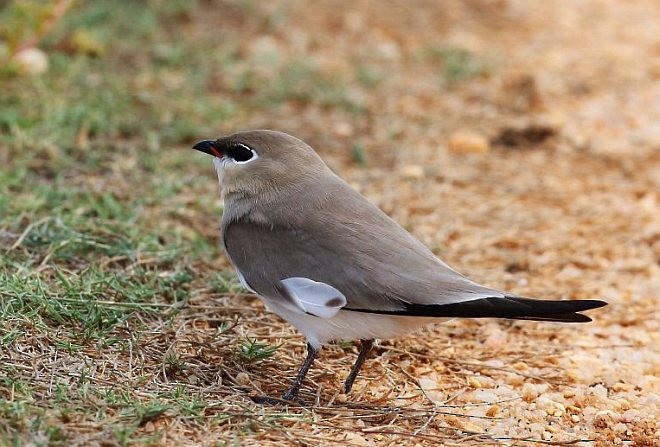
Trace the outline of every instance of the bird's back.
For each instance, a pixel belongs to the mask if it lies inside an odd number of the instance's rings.
[[[502,293],[478,285],[454,271],[436,257],[431,251],[375,206],[331,172],[292,191],[281,191],[269,198],[267,204],[242,199],[232,204],[233,212],[223,217],[223,233],[225,246],[232,261],[250,286],[258,293],[267,297],[280,296],[275,279],[281,280],[290,277],[303,277],[326,283],[341,291],[347,298],[346,309],[387,312],[403,309],[406,303],[423,304],[446,304],[488,297],[500,297]]]

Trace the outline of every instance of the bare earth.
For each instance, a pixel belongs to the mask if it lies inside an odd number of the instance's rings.
[[[251,39],[246,51],[310,56],[330,72],[341,72],[356,61],[382,71],[384,79],[366,95],[357,97],[374,113],[343,122],[317,112],[254,117],[244,127],[273,127],[293,132],[316,147],[335,170],[464,274],[490,285],[534,297],[563,298],[603,298],[612,305],[592,313],[594,323],[574,326],[488,321],[455,321],[384,345],[379,357],[368,363],[349,400],[375,406],[405,406],[401,414],[360,413],[329,430],[325,412],[311,408],[321,424],[307,429],[329,441],[349,440],[360,445],[387,445],[393,438],[385,434],[345,433],[341,425],[359,429],[406,430],[416,435],[404,441],[425,444],[424,434],[443,437],[442,426],[495,436],[563,441],[594,439],[596,445],[658,445],[660,346],[659,326],[660,266],[660,5],[652,1],[579,1],[528,2],[518,1],[419,2],[418,7],[405,2],[389,2],[387,9],[372,2],[358,2],[356,8],[343,8],[337,2],[293,3],[294,21],[277,36]],[[446,89],[439,84],[432,64],[421,65],[412,57],[437,42],[468,49],[498,68],[484,79]],[[321,406],[344,401],[336,393],[353,357],[345,358],[340,350],[330,349],[310,377]],[[482,133],[494,141],[507,129],[521,130],[519,145],[497,145],[488,153],[468,154],[448,151],[448,138],[458,130]],[[363,144],[369,160],[369,169],[356,168],[347,157],[347,146]],[[270,393],[272,372],[248,371],[249,380]],[[551,135],[541,142],[527,136],[535,128],[548,128]],[[284,362],[292,342],[275,357],[275,363]],[[419,410],[427,416],[408,419],[405,413]],[[297,358],[303,356],[303,340],[298,340]],[[284,381],[286,367],[277,372]],[[470,419],[446,413],[468,414]]]
[[[234,27],[243,63],[265,77],[296,60],[308,60],[330,79],[361,78],[346,89],[347,99],[358,112],[288,102],[263,114],[240,114],[218,125],[217,134],[250,128],[271,128],[286,131],[310,143],[338,173],[462,273],[489,286],[536,298],[608,300],[610,306],[590,312],[592,324],[569,325],[486,320],[452,321],[397,340],[384,341],[364,367],[351,395],[341,395],[342,383],[357,353],[357,346],[342,344],[324,348],[301,393],[308,407],[262,407],[251,402],[250,395],[280,395],[306,352],[304,340],[291,327],[266,311],[256,297],[242,293],[219,295],[201,283],[172,325],[155,326],[143,336],[130,355],[96,357],[93,374],[107,383],[125,383],[147,396],[176,380],[206,396],[209,416],[215,408],[223,418],[200,420],[163,414],[138,428],[145,436],[161,430],[157,445],[212,445],[215,441],[248,445],[528,445],[576,442],[578,446],[657,446],[660,435],[660,5],[656,0],[504,1],[326,1],[256,2],[255,9],[285,12],[287,23],[269,30],[234,7],[199,14],[189,32],[201,36],[216,23]],[[247,336],[280,346],[271,358],[251,364],[236,363],[227,346]],[[217,239],[217,216],[192,204],[186,215],[193,230]],[[163,352],[175,352],[187,370],[176,377],[161,371]],[[192,191],[202,204],[217,201],[214,174],[209,161],[207,188]],[[87,433],[79,442],[101,443],[100,428],[87,421],[69,429]],[[225,258],[196,268],[209,273],[229,268]],[[232,82],[231,68],[216,79],[218,101],[223,97],[223,82]],[[453,70],[446,56],[461,58],[464,50],[471,58]],[[230,331],[219,333],[217,321],[238,320]],[[242,426],[240,438],[232,428]]]

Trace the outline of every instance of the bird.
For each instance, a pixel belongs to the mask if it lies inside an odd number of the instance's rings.
[[[311,146],[296,137],[275,130],[250,130],[196,143],[192,148],[211,155],[218,176],[223,207],[221,226],[222,243],[242,285],[260,297],[268,309],[295,327],[307,340],[307,355],[291,385],[282,395],[281,400],[295,402],[306,375],[323,345],[338,340],[361,340],[357,358],[344,383],[344,393],[349,394],[360,370],[377,340],[397,337],[431,323],[457,318],[495,318],[573,323],[590,322],[591,318],[578,312],[606,306],[605,302],[598,300],[536,300],[481,285],[454,270],[406,230],[332,171]]]

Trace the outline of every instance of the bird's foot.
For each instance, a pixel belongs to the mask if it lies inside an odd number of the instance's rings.
[[[262,405],[274,406],[285,405],[304,406],[304,401],[301,399],[295,397],[291,398],[287,398],[283,396],[281,398],[279,397],[260,395],[256,395],[254,396],[250,396],[250,398],[254,403]]]
[[[295,403],[300,404],[302,405],[303,403],[302,399],[298,398],[298,389],[292,388],[283,393],[281,397],[281,400],[287,402],[291,403],[291,402]]]

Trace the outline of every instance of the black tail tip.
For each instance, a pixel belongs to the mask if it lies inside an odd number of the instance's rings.
[[[608,305],[608,303],[600,300],[579,300],[579,302],[583,303],[587,306],[589,306],[590,307],[586,307],[582,310],[587,310],[599,308],[603,307]]]
[[[600,300],[577,300],[575,301],[568,301],[574,304],[574,308],[569,311],[570,312],[548,315],[548,321],[566,322],[575,323],[587,323],[593,321],[589,316],[578,313],[583,311],[600,308],[609,304]]]

